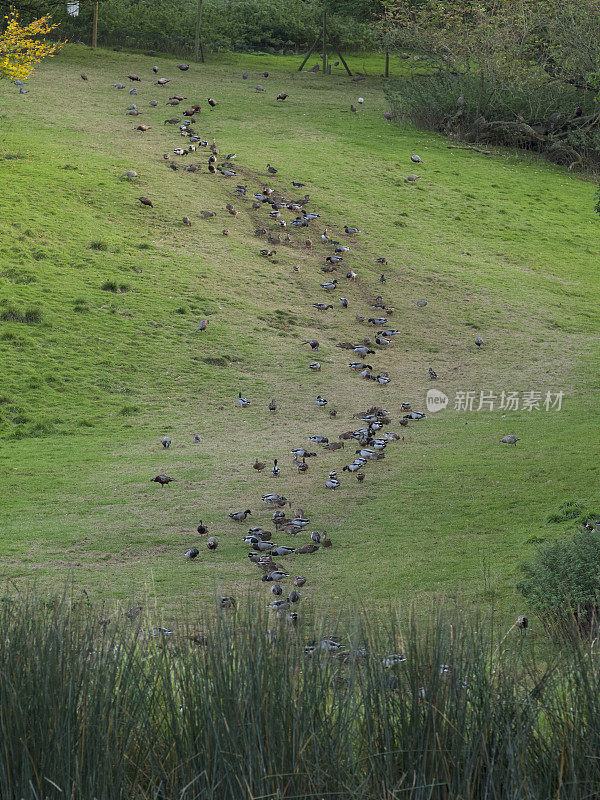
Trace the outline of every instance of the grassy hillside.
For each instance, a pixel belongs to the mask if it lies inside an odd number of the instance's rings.
[[[490,156],[446,147],[447,140],[385,121],[380,81],[296,73],[297,60],[230,56],[180,73],[171,58],[158,61],[168,87],[155,86],[149,57],[68,47],[58,59],[43,66],[23,95],[1,82],[0,307],[2,516],[2,573],[17,582],[30,577],[53,586],[69,575],[94,598],[155,596],[169,607],[211,597],[214,591],[268,593],[240,538],[247,528],[228,519],[227,512],[251,508],[249,523],[267,525],[270,513],[259,497],[269,490],[284,494],[334,540],[332,549],[289,559],[291,573],[307,575],[306,602],[334,610],[355,600],[372,609],[390,599],[404,604],[434,595],[489,602],[511,610],[519,603],[513,589],[519,563],[533,552],[535,539],[563,536],[570,526],[545,524],[545,517],[565,500],[578,499],[598,509],[598,294],[596,277],[600,232],[592,207],[593,185],[556,167],[506,151]],[[324,488],[327,473],[353,460],[354,445],[333,453],[320,450],[304,476],[292,467],[289,451],[317,433],[333,438],[360,424],[351,416],[374,403],[389,409],[406,441],[390,443],[384,462],[368,464],[363,485],[346,474],[335,493]],[[269,262],[258,254],[265,244],[252,233],[269,218],[232,194],[238,182],[253,191],[266,184],[294,199],[308,192],[320,219],[312,223],[313,253],[303,247],[305,228]],[[197,153],[202,172],[170,171],[162,155],[183,143],[176,128],[162,123],[196,101],[204,105],[196,127],[203,138],[216,138],[221,154],[237,153],[238,176],[229,179],[206,172],[207,151]],[[377,372],[388,369],[393,381],[385,388],[366,381],[345,366],[352,359],[334,344],[374,335],[370,326],[356,324],[355,314],[372,315],[368,301],[380,292],[396,310],[388,323],[401,331],[389,349],[368,357]],[[456,391],[564,391],[562,411],[453,411]],[[317,312],[310,304],[329,299],[320,286],[326,248],[319,239],[325,225],[345,243],[344,224],[361,228],[339,271],[333,311]],[[435,386],[451,397],[449,409],[400,429],[401,402],[423,410],[431,365],[440,376]],[[195,531],[199,517],[208,522],[220,548],[211,554]],[[281,460],[281,478],[251,470],[255,458]],[[163,489],[149,479],[163,470],[179,481]],[[339,412],[334,420],[314,403],[319,393]],[[128,72],[140,74],[137,97],[129,97]],[[522,438],[514,449],[497,442],[507,432]],[[177,110],[164,104],[176,92],[188,98]],[[386,285],[379,284],[379,256],[387,257]],[[197,544],[202,554],[187,564],[182,553]],[[303,342],[313,336],[322,343],[317,357]],[[246,410],[235,404],[239,390],[253,402]],[[194,333],[198,320],[210,316],[207,333]],[[137,118],[124,113],[133,100],[144,113]],[[347,268],[359,273],[356,285],[343,279]],[[360,94],[366,101],[356,114],[348,111]],[[139,206],[139,195],[152,197],[154,209]],[[411,172],[423,176],[415,186],[403,180]],[[163,434],[174,440],[168,452],[159,445]],[[323,366],[319,374],[307,368],[316,356]],[[133,168],[141,176],[132,182],[121,177]],[[231,201],[240,212],[235,219],[224,208]],[[411,164],[411,151],[421,154],[424,165]],[[101,288],[107,281],[122,287],[117,293]],[[275,415],[266,410],[271,397],[279,404]],[[203,220],[201,210],[216,210],[216,218]],[[219,101],[214,111],[205,103],[209,94]],[[133,130],[141,122],[152,126],[146,134]],[[274,100],[282,89],[290,94],[283,104]],[[430,301],[424,310],[413,305],[422,296]],[[267,162],[280,170],[268,177]]]

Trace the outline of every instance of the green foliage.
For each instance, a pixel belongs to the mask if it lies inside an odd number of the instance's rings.
[[[323,4],[320,0],[203,0],[201,35],[205,49],[217,51],[221,50],[283,52],[299,51],[310,46],[319,34]],[[138,49],[150,49],[189,56],[193,53],[197,13],[197,0],[186,0],[175,6],[155,0],[122,0],[118,2],[104,2],[100,8],[99,27],[99,43]],[[328,25],[330,36],[344,47],[371,47],[376,44],[375,19],[380,3],[373,0],[355,0],[341,4],[333,3],[329,9]],[[68,17],[62,6],[54,13],[54,19],[61,22],[61,35],[73,39],[88,40],[91,23],[91,4],[82,2],[78,18]]]
[[[599,608],[598,601],[600,590],[600,535],[586,531],[568,540],[560,541],[541,547],[531,561],[523,565],[522,570],[525,577],[518,583],[518,587],[534,611],[542,618],[554,624],[558,623],[568,626],[569,621],[574,618],[581,629],[586,631],[597,621]]]

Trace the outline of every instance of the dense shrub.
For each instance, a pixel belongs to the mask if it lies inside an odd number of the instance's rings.
[[[586,633],[596,630],[600,607],[600,534],[586,531],[568,540],[560,541],[540,547],[533,560],[523,566],[524,578],[519,582],[518,587],[534,611],[546,622],[563,630],[570,630],[573,620],[581,632]]]
[[[267,51],[272,52],[301,51],[313,43],[319,32],[323,4],[314,0],[203,0],[201,35],[204,47],[210,50]],[[121,45],[128,48],[149,49],[188,57],[193,53],[197,14],[197,0],[183,0],[177,7],[154,0],[121,0],[117,3],[109,0],[100,6],[98,41],[102,45]],[[376,42],[375,26],[370,14],[355,15],[351,6],[347,9],[333,2],[328,24],[330,37],[339,40],[344,47],[373,47]],[[53,14],[54,21],[61,21],[60,35],[72,41],[82,40],[88,44],[91,28],[91,3],[81,3],[79,17],[69,17],[61,5]],[[336,5],[341,7],[336,13]]]
[[[396,111],[420,125],[467,139],[525,147],[544,154],[555,162],[574,166],[596,166],[600,161],[600,119],[596,104],[600,79],[600,40],[589,32],[600,25],[600,5],[581,0],[550,0],[544,3],[514,3],[509,0],[497,0],[480,4],[453,0],[441,4],[433,0],[422,0],[416,5],[408,0],[390,0],[388,17],[383,27],[388,45],[421,55],[420,72],[427,71],[427,75],[414,75],[389,88],[389,96]]]

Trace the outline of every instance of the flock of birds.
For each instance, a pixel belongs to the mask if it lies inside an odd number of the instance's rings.
[[[342,280],[347,288],[338,299],[340,306],[350,314],[355,301],[351,295],[358,281],[358,273],[343,264],[361,236],[361,229],[347,223],[338,236],[322,223],[320,214],[311,208],[309,194],[293,198],[306,184],[293,179],[290,192],[261,183],[253,188],[240,181],[231,192],[231,200],[223,209],[235,219],[240,212],[236,205],[248,210],[256,224],[255,237],[267,245],[258,249],[259,256],[273,260],[279,245],[295,247],[314,257],[326,279],[319,279],[318,289],[330,296],[339,294]],[[312,529],[316,526],[303,508],[293,508],[292,500],[273,490],[262,495],[260,502],[270,513],[270,530],[258,524],[250,526],[241,541],[250,549],[246,556],[264,583],[269,584],[272,597],[269,607],[277,617],[294,626],[298,623],[298,613],[294,609],[304,599],[300,591],[308,579],[294,568],[300,559],[332,547],[333,543],[325,531]],[[383,460],[389,443],[404,441],[404,436],[389,429],[393,418],[379,401],[354,415],[355,425],[332,438],[318,433],[309,437],[311,451],[301,444],[290,451],[292,469],[305,474],[319,450],[323,455],[355,445],[353,455],[341,469],[324,469],[324,488],[334,493],[350,475],[362,484],[370,464]],[[393,381],[389,370],[366,362],[372,355],[374,362],[390,348],[400,331],[389,324],[395,309],[380,293],[370,299],[371,313],[355,313],[356,337],[353,341],[339,341],[335,347],[348,353],[347,367],[365,380],[384,388]],[[162,155],[169,168],[220,175],[229,181],[237,176],[236,152],[222,157],[215,139],[203,138],[195,127],[201,108],[200,103],[190,103],[180,116],[166,119],[164,125],[176,126],[180,139],[186,140]],[[398,426],[405,428],[426,418],[426,414],[403,401]],[[282,470],[280,459],[274,458],[272,467],[257,458],[248,468],[278,479]],[[196,530],[205,540],[208,551],[215,551],[220,543],[201,519]],[[247,508],[229,513],[230,520],[238,526],[244,526],[253,512]],[[337,411],[326,397],[318,395],[314,404],[321,409],[327,409],[330,420],[337,418]],[[344,645],[335,637],[325,637],[319,646],[326,651],[341,651]],[[164,487],[177,479],[163,472],[150,480]],[[171,94],[165,102],[170,107],[177,107],[187,99],[181,94]],[[128,94],[136,97],[141,77],[132,73],[126,76],[133,86]],[[325,314],[334,308],[334,304],[318,301],[311,305],[317,312]],[[222,609],[235,608],[235,598],[221,595],[219,603]],[[184,554],[191,563],[200,556],[199,546],[191,546]],[[253,402],[239,392],[236,403],[241,409],[248,408]],[[302,342],[316,355],[321,346],[317,338]],[[414,301],[414,307],[424,314],[429,303],[425,297]],[[266,414],[277,414],[277,401],[273,399],[264,405]],[[202,318],[195,331],[206,334],[211,320]],[[265,169],[270,182],[280,171],[269,163]],[[323,364],[313,359],[307,366],[312,372],[320,372]],[[142,112],[133,102],[126,110],[127,115],[137,116]],[[387,257],[381,256],[375,260],[378,271],[386,269]],[[203,210],[199,215],[206,221],[218,215],[214,210]],[[140,205],[151,208],[155,205],[150,197],[139,196]],[[203,149],[209,154],[203,165],[193,155]],[[507,434],[500,442],[516,445],[519,438]],[[166,451],[172,446],[172,439],[165,435],[160,442]],[[154,80],[154,86],[165,87],[171,80],[161,77]],[[208,97],[208,106],[213,110],[219,103],[214,97]],[[424,161],[414,152],[410,162],[422,165]],[[152,127],[141,123],[134,130],[144,133]],[[479,336],[473,341],[477,348],[484,348],[485,342]],[[123,176],[131,180],[140,176],[131,169]],[[194,225],[193,220],[186,216],[181,220],[184,227]],[[384,270],[378,279],[381,287],[388,282]],[[421,176],[409,174],[405,180],[413,184]],[[427,373],[432,381],[439,377],[431,366]],[[289,95],[281,91],[275,99],[283,102]],[[117,82],[112,85],[119,90],[125,89],[125,83]],[[190,65],[180,64],[177,69],[185,73]],[[151,99],[150,107],[159,106],[159,100]],[[201,434],[195,434],[194,442],[202,442]],[[246,70],[241,78],[247,81],[249,74]],[[288,578],[293,586],[284,590]],[[223,236],[229,235],[229,228],[223,228]],[[265,91],[259,83],[255,91]],[[159,70],[152,67],[155,78]],[[297,264],[291,271],[299,272]]]

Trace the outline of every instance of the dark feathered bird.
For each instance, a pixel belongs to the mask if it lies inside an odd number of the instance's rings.
[[[139,77],[139,76],[132,74],[128,74],[126,77],[130,79],[130,81],[141,81],[141,79]]]
[[[197,530],[200,535],[204,535],[209,532],[208,531],[208,526],[204,525],[202,520],[199,520],[199,524],[198,525]]]
[[[209,106],[214,107],[217,105],[217,101],[213,98],[208,98],[207,103],[208,101]]]
[[[288,94],[284,92],[281,92],[277,97],[276,99],[279,100],[283,101],[284,100],[288,97]]]
[[[186,71],[189,70],[190,66],[189,64],[185,65],[186,64],[181,64],[177,65],[177,68],[182,71]]]
[[[247,80],[249,74],[248,70],[245,70],[242,74],[242,76],[243,80]]]
[[[153,205],[152,201],[148,197],[142,196],[138,198],[137,198],[142,205],[146,206],[153,207]]]
[[[191,548],[186,552],[185,556],[187,560],[193,560],[198,557],[200,551],[196,548]]]
[[[81,73],[81,76],[82,80],[87,81],[88,79],[88,75],[85,73]]]
[[[208,549],[213,551],[217,549],[218,545],[217,539],[213,537],[209,537],[207,541],[207,547]]]
[[[158,483],[163,487],[171,482],[176,482],[176,480],[164,474],[159,474],[150,481]]]

